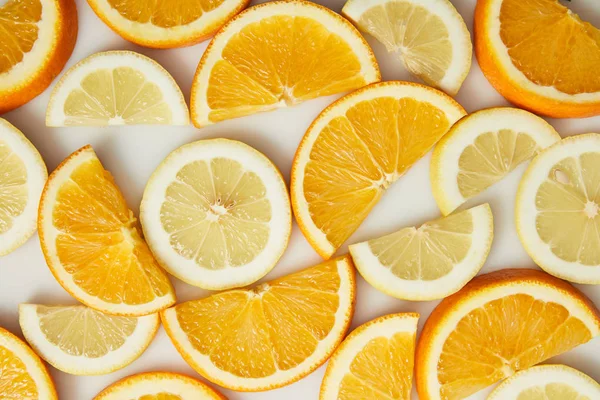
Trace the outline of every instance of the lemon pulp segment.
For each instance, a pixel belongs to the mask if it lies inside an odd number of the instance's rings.
[[[24,163],[5,141],[0,140],[0,234],[6,233],[12,228],[14,219],[23,213],[27,205],[28,198],[27,175],[27,170]]]
[[[543,386],[536,386],[525,389],[517,396],[516,400],[593,400],[586,396],[580,395],[573,387],[564,383],[550,383]]]

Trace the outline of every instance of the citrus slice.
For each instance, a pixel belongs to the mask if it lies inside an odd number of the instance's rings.
[[[358,327],[342,342],[329,361],[321,387],[319,400],[352,400],[361,399],[410,400],[414,362],[414,356],[417,326],[419,315],[414,313],[391,314],[377,318]]]
[[[431,148],[466,111],[449,96],[437,90],[420,84],[393,81],[372,85],[354,92],[335,102],[324,110],[310,126],[301,142],[294,158],[291,175],[291,200],[297,222],[304,235],[318,253],[325,258],[329,258],[359,226],[387,188],[405,172]]]
[[[57,394],[54,385],[46,367],[37,355],[23,342],[18,338],[3,328],[0,328],[0,372],[0,398],[4,400],[19,399],[31,399],[58,400]]]
[[[270,2],[252,7],[235,17],[218,32],[203,55],[194,78],[191,95],[191,110],[193,123],[199,127],[224,120],[294,105],[310,99],[351,90],[380,80],[379,68],[370,48],[360,34],[348,21],[325,7],[303,0]]]
[[[555,276],[579,283],[600,284],[600,173],[600,134],[586,134],[566,138],[545,150],[532,161],[521,181],[517,194],[515,215],[517,232],[522,243],[528,253],[541,268]]]
[[[52,91],[46,114],[46,126],[92,126],[154,124],[185,125],[189,124],[189,115],[183,94],[170,74],[154,60],[132,51],[108,51],[91,55],[70,68],[61,78]]]
[[[589,23],[583,21],[565,5],[557,0],[524,1],[520,0],[478,0],[474,17],[475,47],[478,62],[484,74],[493,86],[506,98],[520,107],[552,117],[580,117],[600,114],[600,79],[596,72],[600,67],[600,31]]]
[[[385,236],[349,246],[350,253],[359,272],[369,283],[379,290],[394,297],[402,299],[420,301],[444,298],[460,289],[479,272],[489,254],[493,237],[493,216],[488,203],[449,216],[428,222],[419,227],[408,227]]]
[[[10,253],[30,238],[36,230],[37,212],[40,196],[48,175],[46,167],[42,158],[37,150],[25,136],[16,127],[0,117],[0,256]]]
[[[573,368],[563,365],[541,365],[524,370],[517,373],[496,387],[487,400],[591,400],[600,398],[600,385],[587,375]]]
[[[348,0],[342,10],[343,14],[362,30],[372,35],[385,46],[388,52],[399,54],[407,70],[428,84],[442,90],[454,96],[459,90],[471,67],[472,49],[470,34],[464,21],[450,1],[446,0],[380,0],[371,2],[360,0]]]
[[[589,299],[568,283],[537,270],[521,269],[505,269],[474,278],[460,291],[443,300],[433,311],[425,325],[417,345],[415,364],[415,376],[419,398],[423,400],[457,400],[462,399],[513,374],[589,341],[600,333],[600,313]]]
[[[294,382],[307,375],[325,362],[342,340],[350,324],[353,315],[355,296],[355,280],[353,267],[349,255],[335,259],[252,288],[225,291],[206,298],[183,303],[161,312],[161,318],[168,335],[181,355],[196,371],[209,380],[221,386],[239,391],[258,391],[274,389]]]
[[[502,179],[519,165],[532,158],[542,149],[560,140],[560,136],[551,125],[541,118],[524,110],[504,107],[481,110],[468,115],[455,124],[434,149],[430,169],[432,186],[434,197],[443,214],[448,215],[462,204]]]
[[[83,305],[73,306],[50,306],[31,304],[20,304],[19,309],[19,322],[24,335],[28,342],[43,359],[61,371],[76,375],[95,375],[111,373],[128,365],[140,356],[149,345],[157,332],[160,322],[158,314],[139,317],[114,316],[101,313]]]
[[[250,0],[202,0],[194,2],[183,0],[170,0],[150,3],[142,0],[88,0],[88,3],[100,19],[123,38],[139,45],[155,48],[170,48],[191,45],[206,39],[216,32],[222,25],[245,8]]]
[[[71,295],[88,306],[103,312],[120,315],[137,316],[154,313],[175,303],[175,295],[168,277],[155,260],[139,232],[138,224],[109,172],[104,169],[90,145],[80,149],[64,160],[50,176],[42,194],[39,211],[38,228],[42,250],[49,268],[57,280]]]
[[[226,398],[215,390],[198,380],[189,377],[185,375],[166,372],[149,372],[129,376],[109,386],[96,396],[93,400],[121,400],[125,399],[138,400],[226,400]]]
[[[61,71],[72,53],[77,37],[78,26],[76,6],[74,0],[7,0],[0,3],[0,115],[26,103],[44,91]]]
[[[156,258],[169,272],[188,283],[208,289],[219,290],[251,284],[269,272],[281,257],[288,243],[291,231],[291,213],[289,197],[285,183],[276,166],[261,153],[244,143],[225,139],[214,139],[198,141],[181,147],[170,154],[153,173],[145,189],[141,206],[140,216],[146,239]]]

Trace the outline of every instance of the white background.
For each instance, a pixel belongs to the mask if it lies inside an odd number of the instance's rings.
[[[92,144],[105,167],[113,173],[131,208],[137,213],[144,186],[151,173],[167,154],[181,145],[198,139],[222,137],[240,140],[256,148],[268,156],[281,170],[288,182],[292,159],[297,146],[309,124],[335,97],[318,99],[296,107],[225,122],[200,130],[193,127],[46,128],[44,118],[50,90],[46,91],[27,105],[3,116],[23,131],[41,153],[51,171],[69,154],[86,144]],[[19,335],[17,305],[23,302],[50,304],[71,304],[75,302],[54,279],[46,266],[36,234],[31,240],[8,256],[0,258],[0,325]],[[440,216],[429,187],[429,155],[418,163],[388,191],[363,224],[348,242],[360,241]],[[193,74],[208,41],[189,48],[170,50],[152,50],[135,46],[115,34],[98,19],[84,0],[77,0],[79,16],[79,35],[76,47],[67,67],[98,51],[124,49],[136,50],[155,59],[171,72],[188,99]],[[181,372],[199,376],[181,359],[162,328],[153,343],[139,359],[126,368],[108,375],[95,377],[76,377],[51,369],[61,400],[88,400],[110,383],[133,373],[161,370]],[[495,241],[482,273],[509,267],[535,267],[518,240],[513,221],[513,201],[522,167],[478,198],[477,202],[490,201],[495,219]],[[359,277],[356,312],[353,327],[379,316],[393,312],[414,311],[421,313],[420,328],[437,302],[411,302],[397,300],[378,292]],[[472,69],[456,99],[470,112],[483,108],[507,104],[482,75],[474,57]],[[324,366],[302,380],[282,389],[260,393],[240,393],[222,390],[229,398],[238,400],[275,399],[297,400],[317,399]],[[295,225],[289,247],[279,263],[265,279],[271,279],[318,263],[320,259]],[[574,366],[600,382],[600,337],[552,360]],[[368,37],[380,63],[384,80],[401,79],[412,80],[395,55],[386,53],[384,47]],[[549,120],[563,136],[600,131],[600,117],[581,120]],[[571,5],[583,18],[600,26],[600,4],[595,0],[577,0]],[[173,279],[179,301],[204,297],[209,293]],[[476,0],[452,0],[471,30]],[[579,286],[600,307],[600,286]],[[345,0],[317,0],[339,13]],[[486,391],[475,395],[471,399],[485,399]]]

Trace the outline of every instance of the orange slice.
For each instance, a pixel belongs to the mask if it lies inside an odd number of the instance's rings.
[[[476,56],[483,73],[494,87],[506,98],[520,107],[552,117],[580,117],[600,114],[600,77],[597,72],[600,68],[600,30],[588,23],[583,21],[566,6],[556,0],[523,1],[519,0],[478,0],[474,20]]]
[[[270,2],[249,8],[226,24],[213,39],[201,60],[194,79],[191,96],[191,111],[194,124],[199,127],[220,121],[297,104],[310,99],[351,90],[380,80],[379,68],[370,48],[360,34],[348,21],[326,8],[305,0]]]
[[[590,340],[600,333],[600,313],[584,295],[568,283],[536,270],[520,269],[506,269],[475,278],[460,291],[442,301],[432,313],[426,323],[417,346],[415,374],[419,398],[423,400],[435,399],[450,400],[462,399],[513,374],[573,348]]]
[[[78,26],[76,6],[74,0],[9,0],[0,3],[0,115],[26,103],[44,91],[61,71],[72,53],[77,37]]]
[[[175,303],[175,294],[166,273],[160,268],[141,236],[138,224],[109,172],[104,169],[92,148],[88,145],[69,156],[50,176],[42,194],[38,220],[38,227],[42,249],[48,265],[58,282],[72,295],[83,303],[102,312],[120,315],[139,316],[154,313]]]
[[[316,369],[329,357],[342,340],[352,319],[355,297],[355,283],[354,270],[349,256],[344,256],[260,285],[253,288],[226,291],[201,299],[187,302],[168,309],[161,313],[162,322],[174,345],[186,361],[199,373],[212,382],[237,391],[256,391],[269,390],[295,382]]]
[[[294,158],[291,176],[291,195],[293,210],[300,228],[315,250],[325,258],[329,258],[348,238],[358,227],[388,187],[430,150],[433,146],[465,112],[459,104],[443,92],[423,85],[406,82],[393,81],[368,86],[344,97],[326,108],[311,125],[302,140]]]

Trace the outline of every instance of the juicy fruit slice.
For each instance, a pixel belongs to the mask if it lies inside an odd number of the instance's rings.
[[[595,72],[600,66],[600,31],[589,23],[583,21],[565,5],[557,0],[540,0],[523,2],[519,0],[478,0],[474,19],[475,37],[475,48],[479,64],[484,74],[493,86],[510,101],[533,112],[553,117],[579,117],[597,115],[600,111],[600,79]]]
[[[505,107],[480,110],[468,115],[456,123],[434,149],[430,169],[433,194],[444,216],[449,214],[469,199],[474,197],[503,178],[521,164],[532,158],[541,150],[559,141],[560,137],[553,127],[540,117],[523,110]]]
[[[206,39],[217,31],[225,22],[244,9],[249,0],[203,0],[192,2],[184,0],[169,0],[150,3],[139,0],[88,0],[89,4],[98,16],[106,24],[125,39],[142,46],[157,48],[170,48],[191,45]]]
[[[51,95],[46,115],[46,126],[94,126],[151,124],[187,125],[189,121],[188,109],[181,91],[169,73],[152,59],[131,51],[108,51],[94,54],[79,62],[65,73],[55,87]]]
[[[297,104],[310,99],[351,90],[380,80],[380,73],[372,51],[356,29],[347,21],[328,9],[308,1],[294,0],[270,2],[250,8],[225,25],[215,37],[200,61],[192,87],[191,102],[192,121],[198,127],[224,120]]]
[[[371,85],[346,96],[326,108],[310,126],[298,148],[293,162],[291,178],[291,197],[295,216],[304,235],[318,253],[325,258],[329,258],[359,226],[387,188],[431,149],[434,144],[446,133],[452,124],[465,115],[464,109],[450,97],[440,91],[418,84],[396,81]]]
[[[367,2],[360,0],[349,0],[341,12],[362,30],[374,36],[377,40],[385,45],[388,51],[399,55],[408,71],[420,78],[428,84],[443,90],[451,95],[456,95],[471,68],[472,46],[469,32],[464,21],[449,0],[386,0],[375,2]]]
[[[68,157],[50,176],[41,198],[38,223],[41,246],[47,263],[58,282],[74,297],[88,306],[110,314],[137,316],[154,313],[175,303],[174,291],[165,272],[160,268],[140,234],[137,222],[109,172],[104,169],[91,146],[85,146]]]
[[[150,344],[158,329],[160,322],[158,314],[138,317],[111,316],[94,310],[85,306],[50,306],[30,304],[20,304],[19,309],[19,322],[25,338],[42,358],[59,370],[76,375],[95,375],[111,373],[128,365],[140,356]]]
[[[566,138],[545,150],[532,161],[521,182],[517,193],[515,217],[517,230],[522,243],[528,253],[541,268],[557,277],[580,283],[600,284],[600,239],[598,235],[600,223],[600,191],[600,177],[598,173],[600,166],[600,134],[587,134]]]
[[[389,399],[409,400],[412,387],[412,381],[417,325],[419,315],[412,313],[404,313],[388,315],[377,318],[358,327],[340,345],[329,361],[321,387],[319,400]]]
[[[77,12],[74,0],[9,0],[0,2],[0,73],[0,115],[26,103],[44,91],[61,71],[72,53],[77,37]]]
[[[37,212],[40,196],[48,175],[46,167],[39,153],[29,141],[19,130],[4,119],[0,118],[0,256],[10,253],[21,245],[32,236],[36,228]]]
[[[480,206],[425,223],[420,228],[408,227],[388,235],[353,245],[349,247],[354,262],[361,275],[373,286],[385,293],[401,299],[421,301],[444,298],[460,289],[479,272],[489,254],[493,237],[493,216],[488,203]]]
[[[161,312],[161,317],[167,333],[182,356],[195,370],[209,380],[221,386],[240,391],[262,391],[284,386],[300,379],[319,367],[331,354],[340,343],[352,319],[355,297],[355,281],[353,267],[349,256],[344,256],[260,285],[254,288],[226,291],[201,299],[180,304]]]
[[[34,352],[23,342],[18,338],[3,328],[0,328],[0,372],[0,398],[4,400],[17,399],[39,399],[58,400],[57,394],[50,376],[44,364]]]
[[[277,262],[287,246],[291,231],[291,213],[289,197],[285,183],[276,166],[261,153],[241,142],[223,139],[198,141],[181,147],[170,154],[152,175],[145,189],[141,207],[141,222],[149,245],[159,261],[169,272],[188,283],[208,289],[221,290],[251,284],[269,272]]]
[[[475,278],[457,293],[443,300],[432,313],[426,323],[417,346],[415,374],[419,399],[432,399],[455,400],[462,399],[515,373],[589,341],[600,333],[600,313],[588,298],[568,283],[536,270],[518,269],[505,269]]]
[[[591,400],[600,397],[600,385],[588,376],[581,372],[565,365],[541,365],[519,372],[503,382],[489,395],[488,400]]]
[[[184,375],[167,372],[151,372],[139,374],[131,375],[109,386],[96,396],[93,400],[120,400],[124,399],[139,400],[226,400],[226,398],[218,392],[200,381]]]

